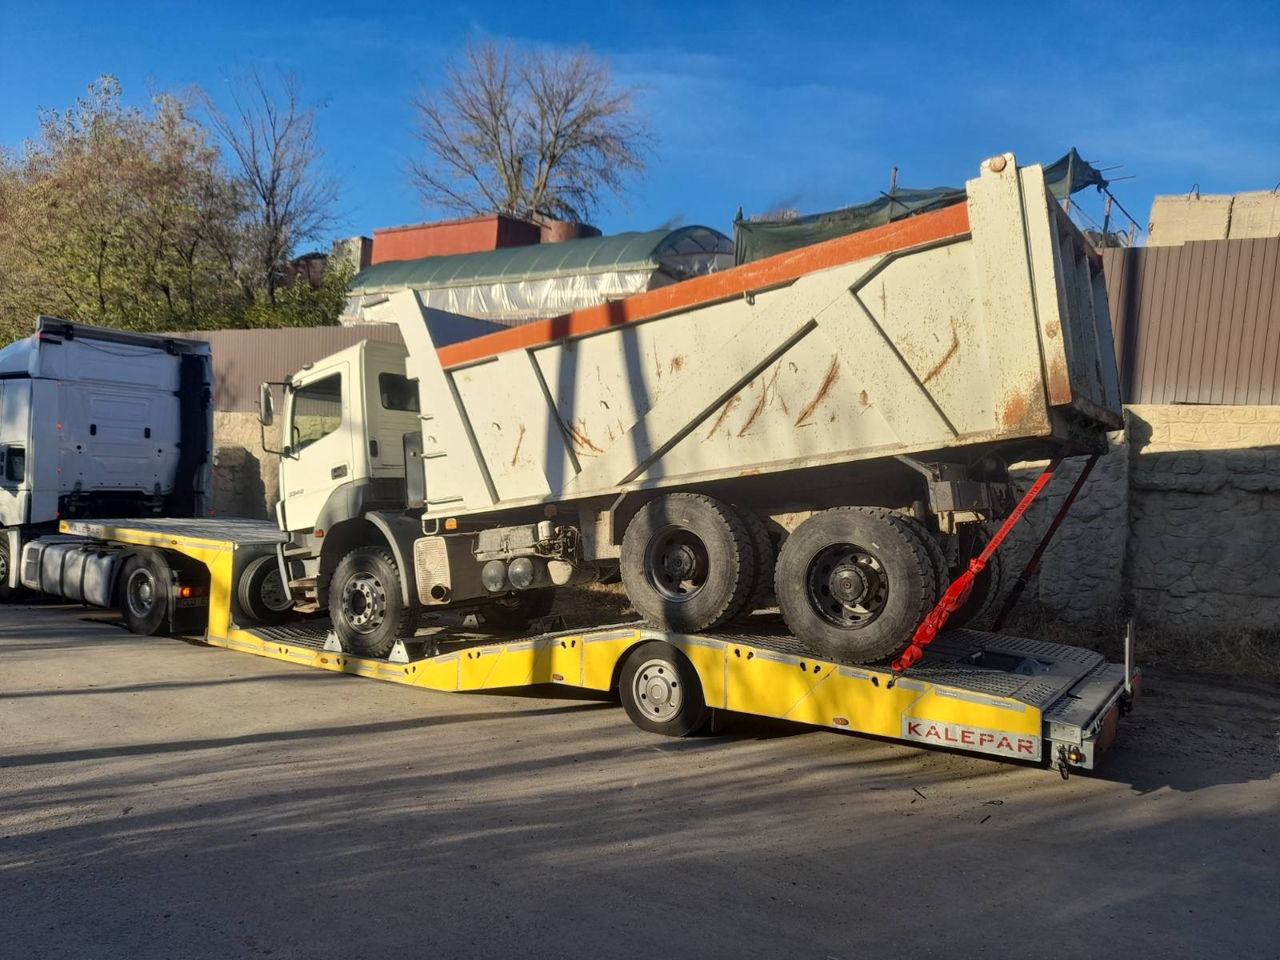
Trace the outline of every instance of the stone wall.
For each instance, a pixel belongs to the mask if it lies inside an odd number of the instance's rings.
[[[1195,636],[1275,629],[1280,622],[1280,406],[1136,405],[1126,409],[1126,432],[1112,436],[1111,451],[1100,461],[1046,555],[1039,576],[1024,596],[1064,622],[1082,624],[1115,620],[1130,604],[1138,620],[1170,636]],[[1066,463],[1011,544],[1005,564],[1013,576],[1021,569],[1081,467],[1080,461]],[[1024,464],[1014,472],[1020,484],[1028,487],[1044,464]]]
[[[1131,449],[1127,573],[1137,614],[1171,634],[1276,629],[1280,622],[1280,406],[1131,406],[1126,417]]]
[[[274,519],[274,514],[270,510],[278,497],[278,456],[263,452],[260,427],[256,413],[228,412],[215,412],[214,428],[213,508],[216,515],[260,519]],[[279,427],[267,429],[271,436],[277,436]]]

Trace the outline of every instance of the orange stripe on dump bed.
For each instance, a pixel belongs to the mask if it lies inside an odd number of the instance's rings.
[[[546,320],[531,323],[438,349],[439,362],[446,368],[494,356],[504,352],[544,344],[727,299],[781,284],[815,271],[964,234],[970,231],[966,203],[959,203],[942,209],[797,249],[724,271],[699,277]]]

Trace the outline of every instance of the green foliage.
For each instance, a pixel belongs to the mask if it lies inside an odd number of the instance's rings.
[[[102,76],[67,112],[42,111],[38,136],[17,151],[0,149],[0,345],[29,334],[38,312],[118,328],[149,331],[334,323],[341,308],[340,274],[327,277],[315,291],[305,281],[277,292],[274,306],[245,266],[255,255],[250,198],[242,178],[223,167],[219,150],[183,98],[161,93],[143,110],[125,106],[117,80]],[[285,272],[288,249],[281,251],[280,274]]]
[[[332,325],[336,323],[346,300],[348,286],[355,272],[349,265],[344,264],[326,269],[316,289],[303,279],[276,290],[274,305],[266,298],[260,298],[243,310],[241,326],[255,328],[282,327],[302,327]]]

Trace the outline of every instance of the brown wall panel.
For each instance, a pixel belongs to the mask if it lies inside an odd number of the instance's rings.
[[[1164,247],[1111,248],[1103,251],[1109,306],[1115,336],[1123,399],[1128,403],[1280,404],[1280,238],[1204,241]]]

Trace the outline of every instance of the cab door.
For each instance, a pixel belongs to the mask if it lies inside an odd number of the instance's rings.
[[[30,413],[30,382],[22,379],[0,380],[0,527],[19,525],[28,521],[26,488],[30,485],[27,455]]]
[[[281,494],[285,523],[289,532],[308,532],[314,528],[319,515],[329,497],[335,489],[352,482],[354,475],[354,433],[351,412],[352,381],[349,363],[341,363],[313,372],[304,380],[297,381],[290,392],[286,416],[285,449],[281,459]]]

